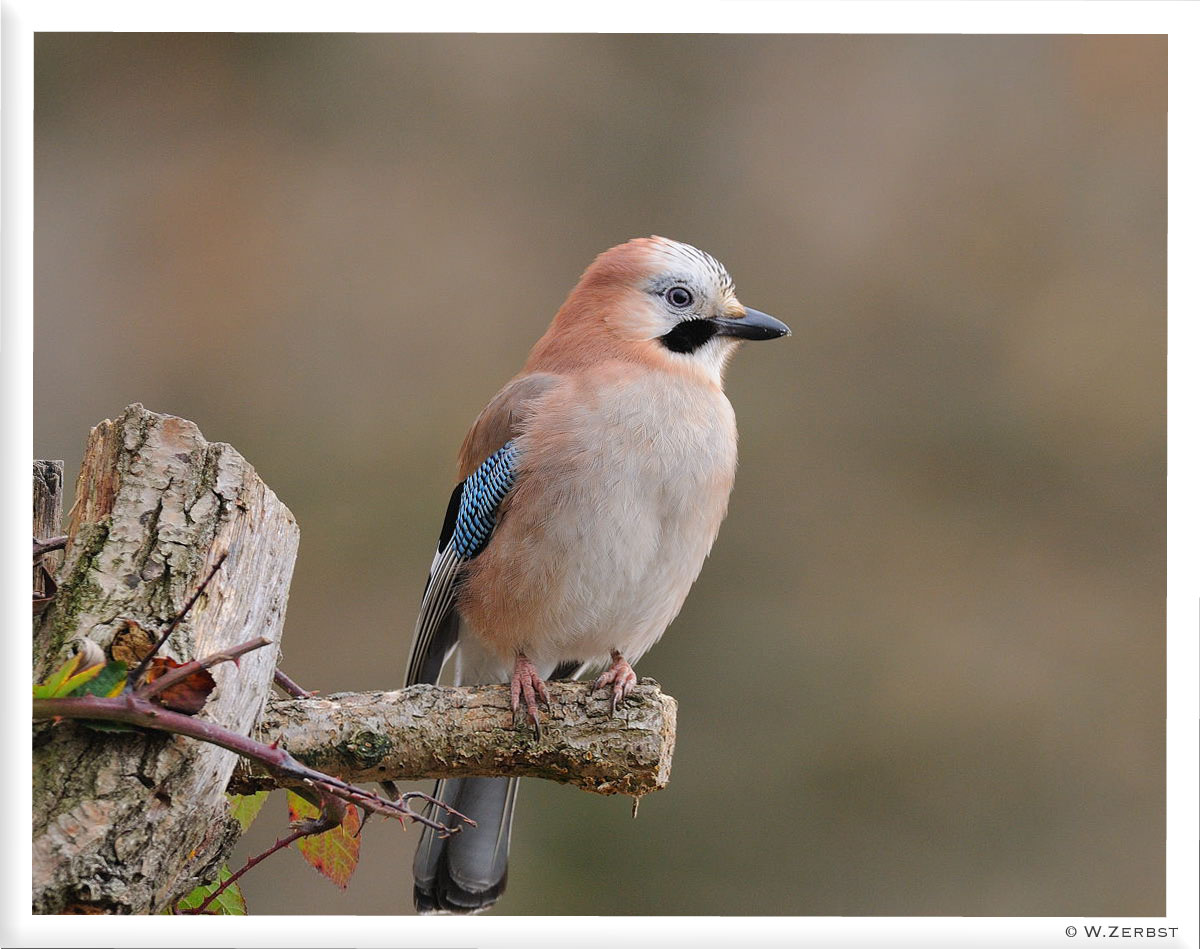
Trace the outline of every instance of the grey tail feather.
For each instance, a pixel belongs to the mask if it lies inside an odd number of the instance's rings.
[[[570,660],[558,664],[553,671],[550,678],[553,680],[577,679],[585,664],[579,661]]]
[[[518,778],[459,778],[438,780],[432,796],[476,821],[477,827],[466,825],[448,837],[441,837],[431,828],[424,826],[414,860],[414,905],[420,914],[472,914],[487,910],[499,900],[507,883],[508,855]],[[553,680],[578,678],[584,663],[571,661],[559,664],[550,676]],[[446,820],[451,827],[459,824],[456,818]],[[439,817],[429,809],[426,816]]]
[[[514,778],[459,778],[439,780],[432,795],[476,821],[477,827],[466,825],[448,837],[441,837],[430,827],[423,828],[414,861],[414,905],[421,914],[440,913],[467,914],[482,912],[496,903],[506,887],[510,835],[518,781]],[[453,826],[459,822],[452,817],[446,822]]]

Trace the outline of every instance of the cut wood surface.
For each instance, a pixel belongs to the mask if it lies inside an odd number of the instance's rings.
[[[553,705],[542,721],[543,737],[537,742],[530,726],[513,727],[509,686],[458,688],[418,685],[400,691],[349,693],[306,699],[272,699],[254,736],[263,742],[277,742],[307,765],[354,782],[458,776],[532,776],[568,783],[594,792],[640,796],[667,786],[675,737],[676,703],[651,680],[643,679],[613,716],[607,689],[592,693],[589,683],[547,682]],[[238,764],[231,789],[242,793],[277,786],[268,772],[245,761]]]
[[[130,405],[119,418],[96,425],[88,441],[67,530],[68,538],[56,599],[35,624],[33,653],[35,682],[62,663],[86,637],[111,656],[122,648],[135,654],[173,619],[224,553],[228,555],[206,592],[160,652],[181,662],[220,651],[259,634],[275,644],[211,671],[218,685],[201,715],[246,734],[261,715],[275,667],[299,533],[294,519],[241,455],[226,444],[207,442],[192,422]],[[100,733],[74,722],[36,725],[34,757],[33,898],[34,912],[154,912],[213,876],[237,836],[237,824],[228,818],[224,789],[237,758],[229,751],[185,738],[137,733]]]

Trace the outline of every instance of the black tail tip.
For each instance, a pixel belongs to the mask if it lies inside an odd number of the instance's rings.
[[[421,915],[470,915],[484,912],[496,904],[506,888],[507,878],[507,872],[497,884],[478,891],[463,888],[446,874],[439,874],[439,878],[430,887],[414,883],[413,900],[416,911]]]

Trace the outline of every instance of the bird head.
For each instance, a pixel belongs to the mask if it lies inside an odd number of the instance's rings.
[[[543,364],[553,362],[556,355],[589,354],[594,358],[613,355],[668,368],[700,373],[719,385],[727,359],[742,341],[774,339],[791,334],[785,323],[739,303],[732,280],[721,262],[691,245],[657,236],[632,240],[601,253],[581,277],[531,358]]]

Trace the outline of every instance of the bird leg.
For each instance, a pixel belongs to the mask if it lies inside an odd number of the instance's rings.
[[[523,704],[527,715],[534,728],[536,738],[540,740],[541,734],[538,709],[539,699],[549,708],[550,700],[544,683],[538,675],[535,667],[523,653],[517,653],[511,684],[511,703],[514,727],[517,723],[519,712]]]
[[[611,650],[612,662],[608,670],[601,675],[593,682],[592,691],[612,685],[612,702],[611,707],[614,715],[619,704],[637,683],[637,678],[631,666],[618,650]]]

